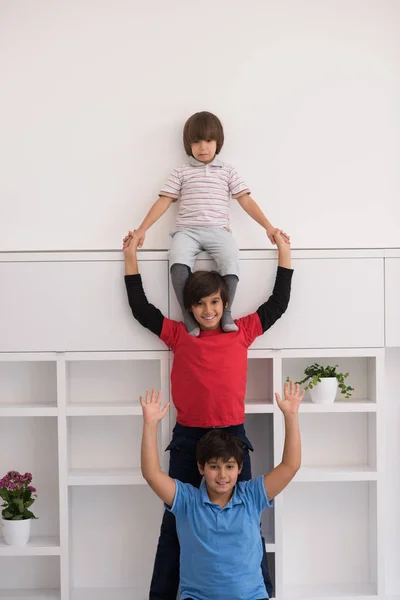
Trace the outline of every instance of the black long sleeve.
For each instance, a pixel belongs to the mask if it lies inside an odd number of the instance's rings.
[[[293,270],[282,267],[278,267],[274,288],[272,294],[267,301],[260,306],[257,310],[262,326],[263,332],[267,331],[282,315],[286,310],[289,303]]]
[[[140,324],[154,333],[159,337],[161,334],[164,318],[160,310],[148,302],[143,287],[140,273],[135,275],[125,275],[125,283],[130,307],[135,318]]]

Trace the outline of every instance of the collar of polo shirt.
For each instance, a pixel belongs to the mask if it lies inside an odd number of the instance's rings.
[[[210,505],[215,506],[216,504],[212,502],[209,498],[207,491],[205,480],[203,479],[200,486],[200,494],[202,503]],[[230,508],[234,505],[243,503],[242,499],[238,493],[237,483],[234,488],[233,495],[229,503],[223,508]]]
[[[219,159],[217,155],[216,155],[212,161],[206,165],[203,162],[199,161],[192,156],[188,156],[188,161],[191,166],[204,166],[221,167],[223,166],[223,162]]]

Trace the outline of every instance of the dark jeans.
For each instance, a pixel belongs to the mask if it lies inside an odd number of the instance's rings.
[[[176,530],[175,516],[170,512],[165,510],[161,527],[150,590],[149,600],[176,600],[179,583],[179,568],[180,548]],[[201,437],[211,429],[186,427],[177,423],[174,428],[172,440],[166,450],[170,450],[170,457],[169,476],[184,483],[188,483],[198,488],[202,478],[197,468],[196,455],[196,446]],[[244,443],[245,452],[242,470],[237,481],[246,481],[251,479],[251,467],[249,450],[254,450],[245,433],[244,425],[238,425],[223,428],[235,435]],[[272,583],[270,578],[264,541],[262,537],[263,556],[261,566],[264,580],[268,595],[272,597]]]

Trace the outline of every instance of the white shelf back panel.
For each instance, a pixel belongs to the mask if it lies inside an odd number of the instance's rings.
[[[70,489],[71,567],[71,584],[73,588],[90,587],[134,587],[138,584],[149,587],[163,509],[163,504],[147,486],[111,486],[109,487],[77,487]]]
[[[32,506],[32,511],[38,519],[32,521],[32,535],[46,535],[59,536],[58,481],[58,456],[57,433],[57,420],[53,417],[42,418],[6,417],[0,419],[0,479],[10,470],[16,470],[23,473],[29,472],[33,475],[32,484],[37,490],[38,497]]]
[[[305,413],[299,415],[302,440],[302,467],[329,466],[369,466],[376,469],[376,462],[372,461],[374,444],[370,440],[370,419],[372,423],[371,429],[376,428],[376,415],[365,413]],[[371,450],[369,445],[371,442]]]
[[[42,588],[46,589],[56,589],[60,587],[60,560],[58,556],[22,557],[1,557],[0,564],[0,580],[2,590],[26,590]],[[27,598],[33,597],[28,594]],[[40,595],[35,598],[40,598]]]
[[[134,416],[73,416],[68,418],[68,445],[69,469],[115,469],[140,468],[140,450],[142,427],[142,418]]]
[[[369,548],[372,537],[369,531],[376,529],[376,515],[369,515],[370,485],[377,484],[365,482],[344,483],[294,483],[284,493],[283,548],[284,586],[311,586],[326,585],[328,590],[331,584],[372,584],[374,569],[371,565]]]
[[[273,387],[273,364],[272,359],[265,359],[267,358],[257,359],[253,358],[248,360],[248,368],[246,388],[246,402],[268,402],[272,403],[274,390]]]
[[[144,396],[146,391],[152,388],[160,389],[161,383],[160,360],[113,360],[103,361],[91,360],[89,361],[71,361],[67,363],[67,402],[74,405],[79,404],[105,404],[110,405],[124,403],[140,407],[139,399],[140,395]]]
[[[16,360],[15,362],[10,361],[4,362],[0,361],[0,407],[3,405],[28,405],[37,404],[56,407],[57,401],[56,361],[32,361],[20,362]]]

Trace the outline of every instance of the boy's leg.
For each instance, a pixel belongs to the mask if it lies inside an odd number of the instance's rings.
[[[179,584],[179,568],[180,548],[176,530],[175,516],[170,511],[165,511],[163,517],[156,554],[149,596],[149,600],[176,600]],[[196,440],[187,439],[179,430],[181,426],[177,425],[174,430],[173,438],[167,449],[170,453],[169,475],[174,478],[186,483],[199,487],[201,479],[197,466],[196,457]]]
[[[171,266],[171,280],[178,301],[182,311],[182,314],[185,326],[189,334],[195,337],[198,337],[200,330],[198,323],[190,312],[185,309],[183,301],[183,290],[186,282],[190,274],[190,270],[188,266],[183,264],[176,263]]]
[[[242,470],[238,477],[238,481],[247,481],[252,478],[250,457],[249,450],[253,450],[252,446],[245,434],[244,428],[243,426],[243,431],[236,432],[232,432],[239,437],[245,446],[245,452]],[[265,546],[265,540],[263,537],[260,528],[260,532],[262,543],[262,550],[263,552],[261,564],[262,573],[267,592],[270,598],[273,594],[273,587],[269,571]]]
[[[222,331],[229,332],[237,331],[238,328],[233,319],[231,313],[231,307],[235,294],[238,281],[239,269],[239,264],[238,249],[234,238],[231,232],[224,228],[211,227],[213,228],[206,228],[201,239],[203,247],[210,254],[217,264],[218,269],[228,286],[228,303],[224,310],[221,322]]]
[[[196,337],[200,334],[200,329],[198,324],[191,313],[185,309],[183,301],[183,292],[184,286],[189,275],[194,266],[196,258],[202,248],[196,236],[196,230],[187,228],[176,228],[170,234],[172,238],[170,253],[171,277],[173,287],[179,304],[181,308],[185,326],[189,334]]]
[[[228,289],[228,303],[224,310],[223,315],[221,321],[221,326],[224,332],[231,332],[239,330],[237,326],[234,322],[231,312],[231,307],[235,294],[238,282],[238,277],[235,275],[231,275],[229,274],[224,276],[224,279],[227,285]]]

